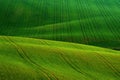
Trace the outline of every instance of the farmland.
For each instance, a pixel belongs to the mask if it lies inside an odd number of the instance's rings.
[[[0,64],[1,79],[3,80],[7,79],[12,80],[14,79],[19,80],[34,80],[32,79],[39,80],[49,80],[50,77],[50,80],[76,80],[82,79],[85,80],[97,80],[95,79],[102,80],[110,80],[108,79],[118,80],[120,77],[119,73],[120,69],[120,63],[119,65],[120,58],[119,51],[115,51],[113,50],[96,47],[79,44],[63,42],[59,42],[46,40],[28,38],[24,38],[5,36],[1,36],[0,39],[0,53],[1,51],[0,58],[1,56],[0,61],[3,64]],[[6,75],[11,75],[9,76]]]
[[[60,1],[54,0],[0,0],[0,80],[119,80],[120,78],[120,20],[120,0],[58,0]]]
[[[76,0],[77,1],[69,0],[63,0],[59,1],[51,0],[52,1],[44,0],[35,0],[37,1],[29,0],[22,0],[18,1],[14,0],[11,3],[11,0],[4,0],[6,1],[1,1],[1,18],[2,20],[0,21],[1,25],[0,34],[2,35],[28,37],[32,37],[40,39],[45,39],[61,41],[66,41],[85,44],[98,46],[116,49],[120,47],[115,44],[119,44],[120,46],[120,33],[119,35],[120,29],[119,30],[120,23],[120,17],[119,0],[116,0],[112,2],[112,0],[105,1],[101,0],[80,0],[82,1]],[[44,5],[44,4],[48,4],[49,5]]]

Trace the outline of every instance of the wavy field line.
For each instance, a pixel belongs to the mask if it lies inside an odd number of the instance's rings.
[[[98,57],[102,60],[104,61],[102,61],[105,65],[109,66],[107,67],[110,68],[114,73],[115,75],[119,80],[120,76],[120,71],[116,69],[118,68],[114,67],[114,65],[113,65],[108,61],[110,60],[108,60],[103,56],[101,54],[97,53]]]
[[[43,71],[42,72],[44,75],[44,77],[45,75],[47,79],[48,77],[48,80],[52,80],[50,76],[48,75],[46,71],[43,70],[47,70],[45,69],[41,66],[37,64],[37,63],[32,60],[31,59],[27,54],[18,44],[13,41],[8,37],[6,37],[4,36],[5,39],[8,40],[9,43],[13,45],[16,49],[18,53],[23,59],[29,63],[34,65],[38,67],[39,71]],[[58,80],[57,76],[56,78],[55,75],[52,74],[52,76],[56,79],[54,80]]]

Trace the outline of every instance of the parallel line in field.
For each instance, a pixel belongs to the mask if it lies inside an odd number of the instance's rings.
[[[37,63],[32,60],[31,59],[27,54],[20,46],[20,45],[17,44],[8,37],[6,37],[9,41],[17,50],[20,56],[22,56],[23,59],[27,61],[27,62],[31,64],[31,62],[34,66],[38,67],[39,70],[43,72],[42,73],[45,75],[43,76],[47,76],[45,77],[49,79],[47,80],[52,80],[50,76],[47,74],[49,73],[45,72],[49,70],[47,70],[41,66],[37,64]],[[51,77],[52,75],[54,79],[57,80],[59,79],[55,77],[56,76],[52,74]],[[44,71],[45,69],[46,71]],[[24,55],[21,55],[22,54]]]
[[[114,35],[114,39],[115,39],[119,38],[117,37],[115,31],[113,31],[112,27],[115,26],[111,23],[108,23],[109,19],[106,19],[108,15],[109,17],[112,15],[109,15],[111,13],[108,13],[105,7],[104,8],[102,4],[104,4],[102,2],[97,0],[99,10],[101,11],[101,15],[103,16],[103,20],[104,19],[106,24],[108,28],[112,33]],[[104,10],[102,13],[101,9]],[[106,18],[105,19],[105,17],[106,17]],[[112,26],[111,27],[111,25],[112,25]]]
[[[97,3],[100,13],[101,12],[101,16],[102,15],[106,25],[108,30],[112,33],[113,37],[113,39],[117,38],[118,37],[114,36],[115,34],[113,30],[112,31],[111,27],[108,27],[112,25],[109,25],[108,20],[108,19],[105,18],[111,17],[108,15],[108,13],[106,9],[105,9],[100,1],[97,1],[98,5]],[[103,10],[103,13],[102,11]],[[107,17],[107,16],[108,16],[109,17]],[[102,10],[101,10],[101,9],[102,9]]]
[[[97,79],[93,76],[83,71],[78,70],[81,69],[68,58],[66,57],[65,56],[63,51],[62,53],[62,49],[61,51],[58,47],[56,51],[53,52],[58,53],[59,53],[61,58],[68,64],[71,68],[84,76],[86,76],[86,75],[92,79],[93,80],[99,80]],[[45,40],[44,42],[45,44],[49,46],[50,46]]]
[[[31,62],[30,58],[27,57],[29,56],[24,55],[27,53],[24,53],[22,49],[19,47],[18,46],[15,42],[11,41],[11,39],[6,36],[4,37],[7,41],[8,40],[9,43],[13,45],[16,49],[18,53],[23,59],[24,60],[31,64],[32,63],[34,65],[39,66],[37,65],[32,61]],[[51,80],[49,76],[45,73],[43,71],[44,76],[45,76],[49,79],[47,80]],[[41,71],[42,71],[42,69],[38,69]]]
[[[74,70],[86,77],[88,77],[93,80],[99,80],[97,79],[93,76],[89,74],[84,71],[80,70],[80,68],[67,57],[66,58],[64,54],[59,48],[59,52],[60,54],[62,59]]]
[[[80,71],[75,68],[73,64],[72,66],[72,62],[71,64],[67,59],[66,61],[66,57],[62,56],[64,55],[60,49],[58,47],[56,51],[54,50],[55,53],[60,53],[60,56],[71,68],[84,76],[83,72]],[[49,45],[51,44],[49,44],[45,41],[43,41],[45,45],[51,46]]]
[[[116,67],[109,62],[109,60],[108,60],[103,56],[99,53],[95,53],[99,56],[99,58],[104,61],[101,61],[109,67],[107,68],[109,68],[113,71],[115,75],[113,76],[116,76],[119,80],[120,76],[120,73],[119,69],[118,71]]]
[[[84,7],[79,5],[82,5],[82,1],[81,3],[80,0],[77,0],[76,3],[77,12],[78,16],[78,20],[82,19],[81,18],[80,12],[83,11],[82,12],[82,13],[86,13],[82,10],[80,11],[80,6],[82,8]],[[86,44],[88,41],[86,39],[87,35],[85,33],[84,28],[84,24],[82,25],[79,23],[80,28],[83,34],[83,40]],[[85,17],[84,15],[83,17]]]
[[[92,36],[92,41],[95,40],[93,41],[97,41],[95,34],[92,27],[94,26],[93,23],[92,21],[91,23],[91,17],[90,19],[88,15],[86,15],[87,19],[87,24],[86,22],[87,26],[86,30],[89,30],[90,33],[88,34],[92,34],[91,38]],[[88,11],[90,15],[90,16],[94,14],[91,14],[91,12],[89,8],[90,8],[90,4],[89,6],[88,4],[85,0],[84,2],[85,6],[85,12]],[[91,42],[91,39],[90,40]]]
[[[65,3],[65,8],[66,10],[65,15],[67,19],[67,21],[70,21],[71,17],[69,14],[70,13],[68,3],[70,1],[66,0]],[[71,27],[72,27],[70,23],[65,23],[65,27],[68,26],[67,31],[67,33],[70,35],[68,36],[69,40],[67,41],[73,41],[72,36]]]

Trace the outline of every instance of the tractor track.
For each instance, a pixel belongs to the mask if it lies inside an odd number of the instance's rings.
[[[86,77],[85,75],[89,76],[89,77],[93,79],[91,80],[97,80],[99,79],[95,79],[95,77],[88,74],[88,73],[81,71],[80,71],[78,66],[74,64],[73,63],[68,57],[65,57],[64,52],[63,52],[58,48],[57,47],[57,51],[53,51],[56,53],[60,53],[60,58],[72,68],[72,69]],[[45,42],[42,44],[48,44],[46,45],[50,46],[46,41],[42,41]]]
[[[76,64],[71,61],[72,60],[67,57],[65,57],[65,54],[64,56],[62,52],[61,54],[60,54],[62,59],[73,69],[77,72],[81,74],[86,77],[86,76],[90,78],[92,80],[99,80],[93,76],[89,74],[84,71],[80,70],[80,67],[76,65]]]
[[[63,55],[64,51],[63,53],[59,48],[56,49],[58,50],[53,52],[58,53],[60,54],[60,58],[67,64],[74,70],[79,73],[81,74],[86,78],[87,75],[91,80],[98,80],[98,79],[91,75],[83,71],[80,71],[80,69],[76,64],[72,64],[74,63],[67,57],[65,57],[64,53]],[[43,42],[49,46],[49,44],[45,41]]]
[[[54,80],[55,79],[56,80],[59,80],[54,74],[49,74],[46,71],[48,71],[48,70],[46,70],[46,69],[39,65],[35,61],[31,60],[31,58],[27,55],[27,53],[21,48],[20,45],[17,44],[14,41],[10,39],[10,37],[6,36],[3,37],[4,39],[7,40],[10,44],[13,45],[13,47],[15,47],[17,51],[19,56],[21,57],[22,59],[24,59],[26,62],[30,63],[31,65],[36,66],[39,69],[39,71],[42,71],[43,75],[47,78],[47,80]],[[54,79],[50,78],[53,77]],[[50,77],[51,76],[51,77]]]
[[[116,69],[116,67],[109,62],[105,57],[98,53],[96,54],[99,56],[100,60],[104,60],[100,62],[103,62],[106,66],[107,64],[107,67],[111,69],[114,73],[114,76],[118,77],[119,80],[120,76],[120,71]]]

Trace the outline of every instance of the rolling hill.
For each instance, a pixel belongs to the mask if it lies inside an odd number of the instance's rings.
[[[120,0],[58,0],[4,0],[0,0],[0,80],[119,80],[120,78],[120,21]]]
[[[80,44],[71,43],[63,42],[53,41],[38,39],[29,38],[15,37],[5,36],[1,36],[0,39],[0,79],[3,80],[9,79],[10,80],[118,80],[120,77],[120,63],[119,65],[120,58],[120,52],[108,49],[91,46],[88,46]]]
[[[1,21],[0,22],[0,35],[28,37],[36,38],[41,39],[46,39],[53,40],[79,43],[97,46],[105,47],[119,50],[120,48],[118,45],[120,45],[120,28],[119,30],[120,24],[120,13],[119,0],[114,0],[116,1],[110,0],[105,1],[103,0],[62,0],[58,1],[54,0],[48,1],[50,0],[3,0],[5,1],[0,1],[1,8],[0,9],[1,13],[0,14]]]

